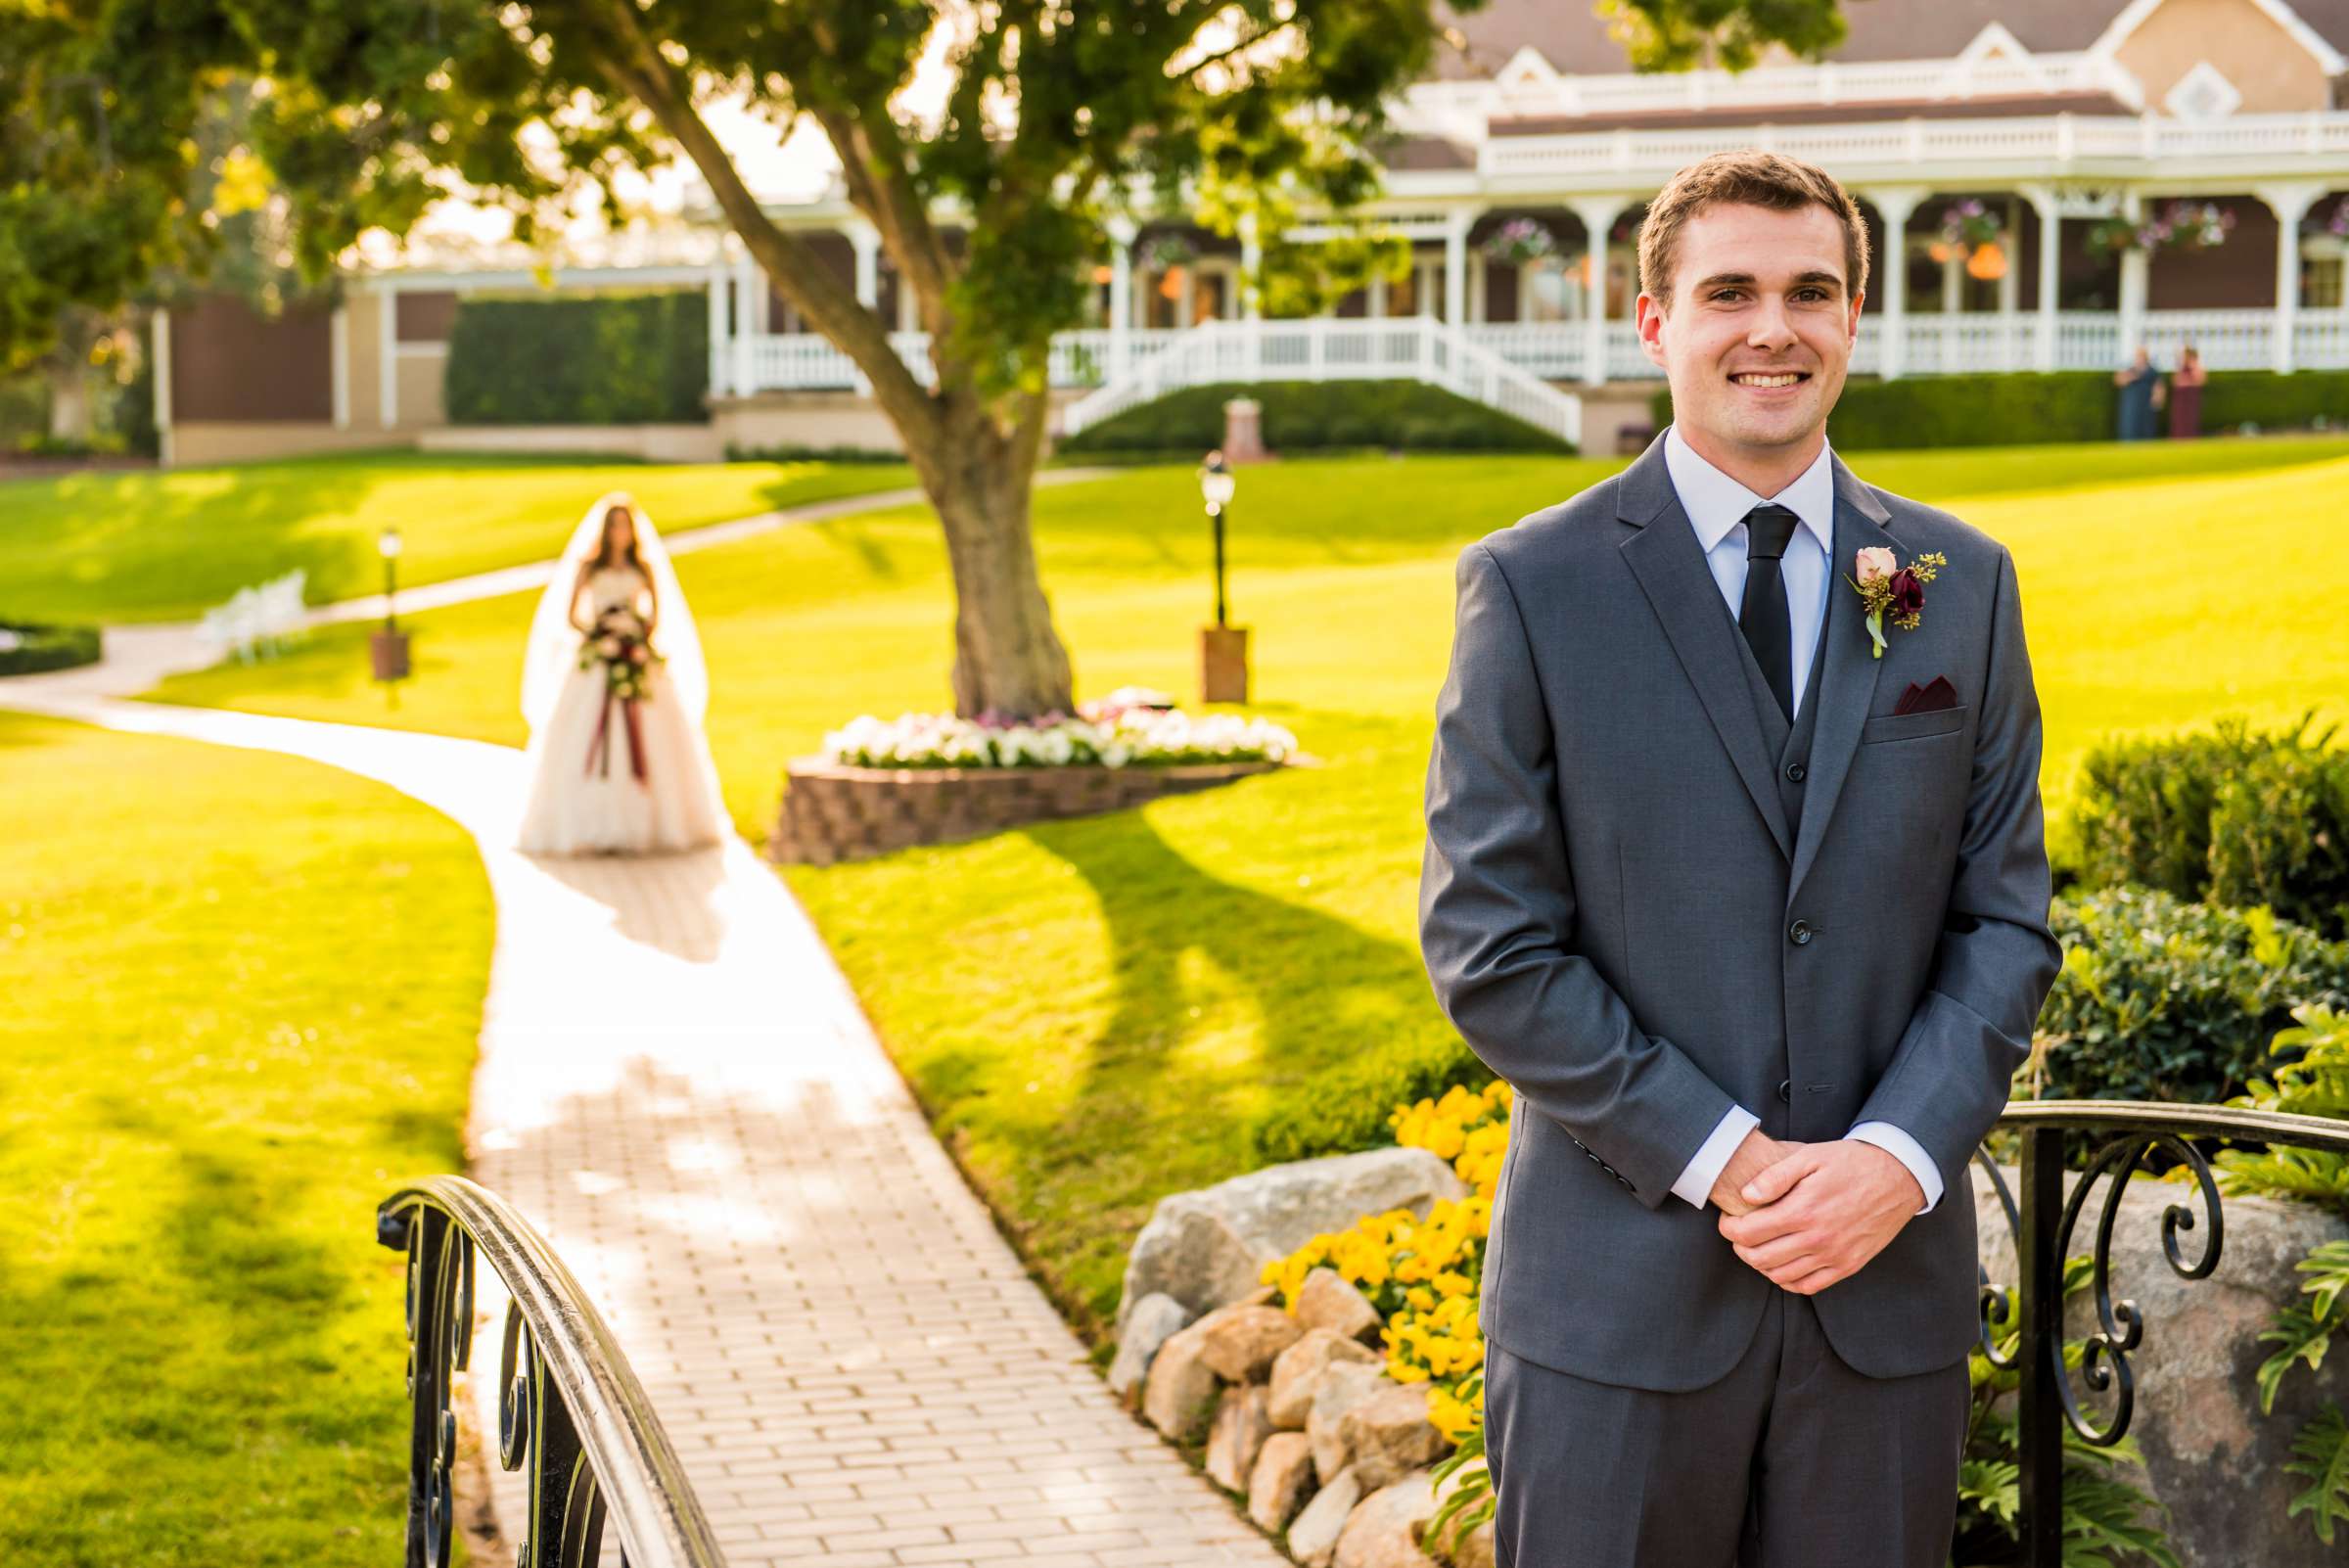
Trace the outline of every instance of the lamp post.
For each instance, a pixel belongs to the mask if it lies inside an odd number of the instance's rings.
[[[1209,452],[1199,471],[1201,493],[1213,530],[1216,588],[1216,623],[1201,630],[1202,701],[1241,703],[1248,701],[1247,630],[1227,624],[1224,537],[1226,514],[1236,489],[1236,478],[1226,465],[1221,448]]]
[[[370,647],[374,679],[390,683],[406,678],[410,671],[408,634],[397,629],[394,610],[395,565],[404,545],[396,527],[387,527],[378,537],[378,551],[384,563],[385,580],[385,618],[382,628],[371,636]]]

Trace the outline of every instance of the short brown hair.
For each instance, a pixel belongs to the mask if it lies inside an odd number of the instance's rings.
[[[1869,245],[1865,225],[1857,203],[1833,177],[1811,163],[1755,148],[1717,153],[1678,171],[1649,206],[1637,239],[1640,288],[1668,309],[1681,232],[1687,222],[1714,205],[1740,204],[1792,212],[1816,202],[1837,216],[1844,230],[1847,297],[1856,298],[1865,292],[1869,270]]]

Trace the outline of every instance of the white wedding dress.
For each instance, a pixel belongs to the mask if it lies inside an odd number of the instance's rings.
[[[576,668],[584,639],[564,614],[543,649],[533,650],[540,695],[535,703],[527,673],[525,710],[533,719],[528,753],[531,784],[516,843],[524,852],[558,854],[681,851],[719,843],[727,827],[715,771],[700,723],[699,683],[684,691],[670,669],[687,638],[696,677],[700,669],[698,643],[663,557],[655,571],[670,580],[657,600],[653,643],[669,663],[653,667],[637,710],[643,778],[630,761],[633,744],[621,702],[607,700],[607,680],[599,662]],[[622,606],[645,613],[650,583],[626,563],[593,570],[579,588],[576,605],[561,605],[561,586],[576,581],[576,567],[566,561],[548,594],[563,611],[578,610],[590,625],[602,612]],[[572,666],[558,679],[549,653]],[[677,621],[685,626],[681,636],[668,636]],[[599,722],[607,727],[603,743],[596,741]],[[639,520],[640,545],[648,527]]]

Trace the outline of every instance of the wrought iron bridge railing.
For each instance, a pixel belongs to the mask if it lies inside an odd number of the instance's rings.
[[[622,1568],[721,1568],[723,1558],[675,1453],[611,1330],[549,1244],[503,1199],[467,1179],[443,1176],[403,1187],[377,1208],[378,1241],[406,1255],[407,1377],[413,1412],[406,1561],[408,1568],[441,1568],[451,1561],[457,1426],[451,1404],[453,1374],[469,1364],[478,1259],[486,1263],[510,1295],[502,1336],[498,1454],[504,1468],[528,1473],[528,1503],[517,1568],[595,1568],[608,1522],[617,1527]]]
[[[2161,1221],[2164,1256],[2184,1280],[2207,1278],[2219,1266],[2224,1236],[2221,1197],[2203,1144],[2224,1140],[2349,1153],[2349,1122],[2304,1115],[2127,1101],[2055,1100],[2010,1103],[1997,1128],[2020,1134],[2019,1194],[2011,1190],[1986,1148],[1974,1154],[1999,1195],[2014,1237],[2018,1272],[2011,1313],[2004,1286],[1981,1275],[1982,1347],[1994,1365],[2018,1372],[2019,1517],[2022,1568],[2061,1568],[2063,1424],[2092,1446],[2110,1447],[2126,1436],[2135,1407],[2130,1354],[2141,1344],[2146,1324],[2135,1301],[2113,1299],[2109,1269],[2113,1234],[2129,1176],[2158,1150],[2188,1176],[2208,1224],[2198,1252],[2188,1261],[2179,1235],[2203,1225],[2188,1202],[2169,1204]],[[2097,1217],[2091,1279],[2097,1321],[2083,1351],[2079,1377],[2095,1395],[2109,1394],[2109,1409],[2093,1409],[2076,1395],[2064,1361],[2064,1274],[2076,1226],[2096,1183],[2109,1178]],[[2065,1198],[2066,1139],[2080,1133],[2087,1146],[2076,1184]],[[2016,1331],[2021,1328],[2010,1356],[2001,1357],[1998,1343]]]

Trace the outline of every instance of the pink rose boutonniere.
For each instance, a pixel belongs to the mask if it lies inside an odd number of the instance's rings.
[[[1938,551],[1917,557],[1907,567],[1898,567],[1893,550],[1873,546],[1857,551],[1857,579],[1847,578],[1859,592],[1867,611],[1866,625],[1873,644],[1872,656],[1881,659],[1886,646],[1882,623],[1889,612],[1894,624],[1903,629],[1916,629],[1924,603],[1923,584],[1932,580],[1948,562]]]

